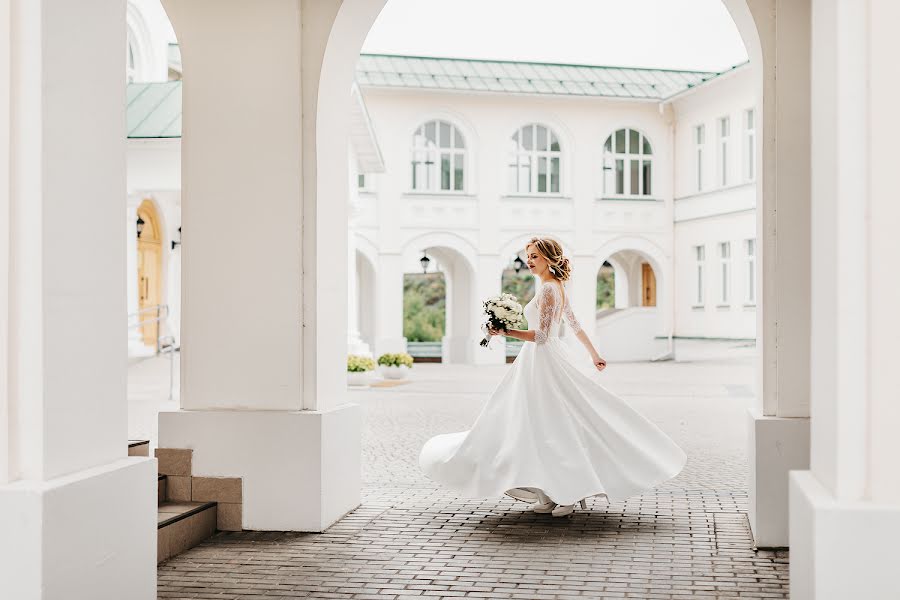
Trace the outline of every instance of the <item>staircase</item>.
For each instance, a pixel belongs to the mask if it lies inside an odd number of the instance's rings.
[[[241,530],[242,504],[242,480],[238,478],[193,477],[192,472],[192,450],[180,449],[156,449],[158,464],[157,503],[157,560],[158,564],[199,544],[221,530]],[[149,442],[145,440],[129,440],[129,456],[149,456]]]

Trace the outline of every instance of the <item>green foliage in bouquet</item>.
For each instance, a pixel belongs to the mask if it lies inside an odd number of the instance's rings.
[[[347,364],[347,372],[365,372],[374,370],[376,367],[375,361],[371,358],[365,356],[355,355],[348,355]]]
[[[388,366],[399,366],[404,365],[410,368],[413,366],[413,357],[406,353],[387,353],[380,356],[377,361],[379,365]]]

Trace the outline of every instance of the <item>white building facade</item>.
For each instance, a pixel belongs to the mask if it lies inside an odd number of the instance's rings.
[[[350,94],[359,51],[384,2],[214,2],[163,0],[184,47],[182,182],[182,395],[179,409],[160,414],[160,445],[192,450],[196,474],[244,477],[243,528],[319,532],[360,504],[360,409],[347,402],[343,383],[347,311],[347,203]],[[900,476],[896,467],[900,423],[893,366],[900,329],[895,258],[900,252],[900,216],[891,161],[900,126],[896,108],[899,81],[893,76],[900,6],[889,0],[723,0],[749,51],[759,127],[757,162],[757,399],[748,414],[750,473],[749,522],[758,547],[791,546],[791,595],[801,599],[894,598],[897,592],[894,541],[900,533]],[[0,53],[0,182],[0,346],[0,516],[0,577],[12,597],[154,598],[155,462],[127,455],[126,344],[122,322],[128,305],[126,267],[132,253],[121,228],[126,191],[126,121],[122,98],[127,8],[119,1],[12,0],[0,23],[7,45]],[[740,241],[749,233],[735,230],[704,242]],[[745,111],[744,102],[692,123]]]
[[[420,271],[423,253],[447,279],[446,322],[442,361],[468,363],[501,362],[506,356],[501,342],[486,350],[479,348],[482,299],[501,291],[501,277],[533,234],[557,237],[575,264],[570,293],[577,314],[585,324],[594,321],[598,347],[610,360],[649,360],[670,354],[670,337],[755,339],[755,178],[752,171],[756,106],[748,64],[723,74],[375,55],[362,55],[358,66],[351,149],[351,223],[356,275],[351,278],[350,352],[384,353],[408,350],[403,331],[403,275]],[[139,206],[154,207],[163,226],[163,253],[156,296],[148,300],[143,254],[130,263],[135,290],[129,311],[145,320],[161,304],[167,317],[160,332],[179,337],[179,274],[181,82],[133,82],[129,87],[129,219],[137,219]],[[615,310],[596,312],[596,277],[605,263],[615,272]],[[180,78],[180,57],[172,36],[161,31],[153,54],[165,53],[171,63],[165,72]],[[141,330],[132,326],[132,354],[141,353]],[[714,130],[725,117],[734,133],[722,139]],[[520,78],[521,86],[497,85],[496,75]],[[134,50],[138,65],[161,61]],[[707,130],[705,147],[695,144],[698,126]]]

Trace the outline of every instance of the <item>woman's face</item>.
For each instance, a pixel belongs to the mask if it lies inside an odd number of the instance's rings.
[[[547,270],[550,264],[537,251],[537,250],[533,244],[529,244],[526,248],[527,261],[526,262],[530,272],[541,277]]]

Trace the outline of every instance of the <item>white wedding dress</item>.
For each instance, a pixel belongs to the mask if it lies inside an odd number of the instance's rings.
[[[583,348],[576,356],[571,345],[560,337],[563,316],[575,334],[581,329],[558,284],[551,282],[544,285],[523,310],[531,328],[535,330],[535,343],[525,343],[510,369],[489,398],[469,431],[438,435],[425,442],[418,461],[427,477],[470,498],[496,497],[505,493],[520,500],[537,501],[539,490],[559,505],[570,505],[590,496],[605,495],[611,503],[643,492],[679,474],[686,461],[686,455],[664,432],[595,380],[589,372],[576,365],[593,366]]]

